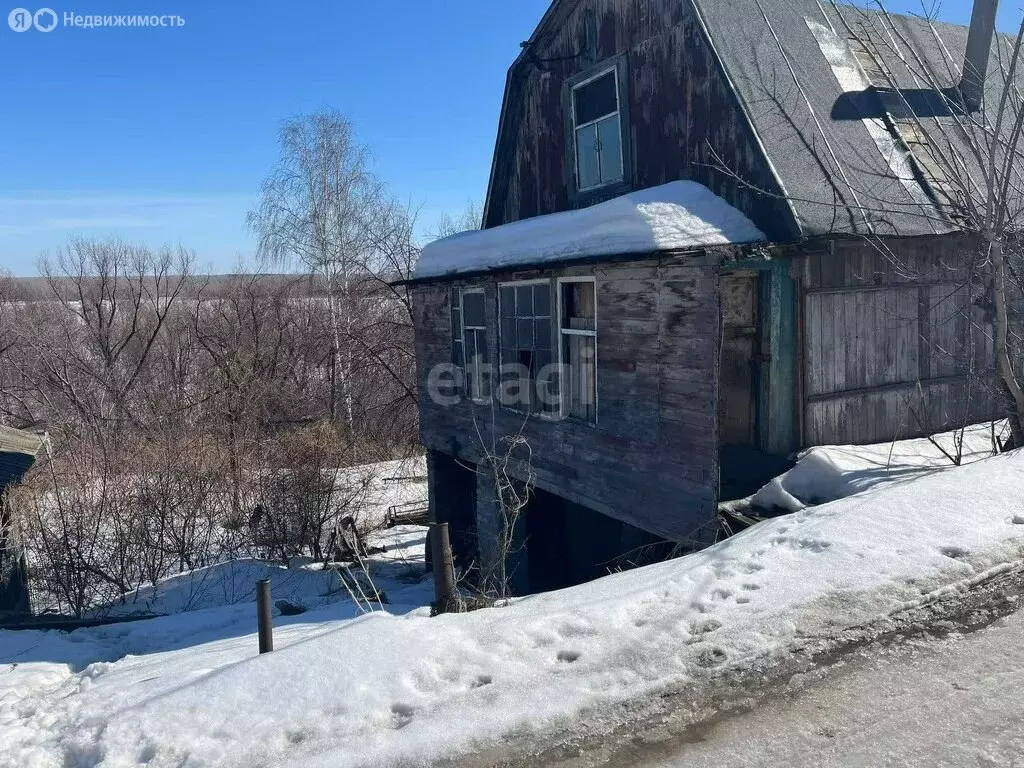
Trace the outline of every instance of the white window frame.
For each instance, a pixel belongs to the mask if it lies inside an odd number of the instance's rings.
[[[558,323],[558,355],[559,369],[564,374],[565,368],[563,336],[586,336],[594,339],[594,421],[585,421],[568,415],[567,400],[567,392],[564,381],[559,381],[560,391],[560,415],[562,419],[570,419],[577,423],[593,426],[598,426],[600,413],[599,404],[598,368],[598,333],[599,325],[596,276],[578,276],[558,277],[556,293]],[[563,302],[562,285],[573,283],[591,283],[594,287],[594,330],[569,329],[563,328]]]
[[[470,374],[470,362],[467,356],[468,343],[466,343],[467,331],[483,331],[486,343],[486,292],[484,287],[459,287],[459,310],[462,328],[462,334],[459,342],[462,346],[464,364],[463,368],[464,384],[464,391],[473,402],[486,405],[490,398],[474,396],[473,389],[467,381]],[[464,304],[464,298],[466,294],[479,294],[484,296],[485,304],[485,324],[481,326],[467,326]]]
[[[557,320],[557,313],[551,310],[551,301],[550,290],[551,280],[546,278],[498,282],[498,296],[497,329],[499,372],[505,364],[504,355],[504,347],[501,332],[501,322],[504,317],[501,305],[501,294],[503,288],[513,288],[525,286],[547,285],[549,289],[549,314],[545,316],[531,315],[528,319],[535,321],[540,318],[546,319],[553,325]],[[561,418],[562,407],[561,402],[561,389],[559,395],[560,400],[559,411],[555,413],[546,412],[542,410],[537,413],[530,412],[530,414],[544,419],[557,420]],[[524,413],[520,408],[513,408],[506,406],[518,413]]]
[[[583,193],[622,183],[625,177],[624,139],[622,133],[622,119],[621,90],[619,84],[618,65],[615,64],[571,86],[569,97],[573,124],[573,158],[577,191]],[[578,136],[580,131],[590,126],[607,119],[613,115],[617,118],[619,134],[619,157],[622,176],[617,179],[605,181],[586,187],[580,186],[579,156]],[[605,114],[582,125],[578,124],[576,112],[576,103],[575,94],[577,90],[607,75],[609,72],[613,73],[613,79],[615,83],[616,101],[616,108],[615,112]]]

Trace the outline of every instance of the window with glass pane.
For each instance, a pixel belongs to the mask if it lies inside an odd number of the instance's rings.
[[[525,401],[506,405],[523,408],[532,412],[558,414],[557,372],[553,366],[550,283],[506,284],[499,288],[501,361],[504,377],[523,377],[515,388]]]
[[[617,75],[616,69],[612,69],[576,87],[572,93],[576,152],[577,182],[579,190],[586,190],[622,180],[624,175]]]
[[[486,312],[483,290],[453,289],[451,306],[452,326],[453,365],[460,370],[463,384],[463,394],[475,400],[487,400],[487,367],[488,357],[486,330]]]
[[[559,286],[560,314],[561,360],[565,377],[562,393],[563,412],[565,416],[596,424],[596,350],[597,334],[595,281],[591,279],[562,281]]]

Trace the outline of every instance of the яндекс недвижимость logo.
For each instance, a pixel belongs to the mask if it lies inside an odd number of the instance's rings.
[[[175,14],[124,15],[118,14],[81,14],[70,11],[64,11],[62,27],[83,29],[120,27],[129,28],[183,28],[186,22],[182,16]],[[8,15],[8,25],[14,32],[25,32],[32,29],[42,32],[51,32],[61,23],[57,12],[50,8],[40,8],[34,12],[28,9],[19,7],[10,11]]]
[[[24,8],[15,8],[8,14],[8,23],[11,29],[17,32],[23,32],[33,28],[42,32],[49,32],[56,28],[58,21],[56,12],[49,8],[42,8],[34,12]]]

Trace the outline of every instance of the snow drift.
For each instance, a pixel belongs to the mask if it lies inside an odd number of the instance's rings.
[[[281,600],[310,609],[350,600],[350,593],[336,571],[323,569],[316,563],[288,568],[276,563],[250,558],[240,558],[164,578],[158,585],[147,584],[123,596],[122,600],[96,609],[93,613],[99,617],[147,614],[168,615],[254,602],[256,598],[255,582],[265,579],[272,580],[274,602]],[[423,545],[427,529],[416,526],[399,526],[392,529],[374,533],[371,539],[373,545],[385,547],[385,552],[368,556],[364,561],[373,581],[388,595],[404,586],[399,579],[423,574]],[[360,567],[353,564],[351,572],[361,578]]]
[[[796,466],[773,480],[748,499],[730,503],[730,506],[749,506],[770,510],[799,511],[807,506],[840,499],[880,486],[911,481],[924,475],[949,468],[957,455],[964,465],[992,456],[996,452],[993,447],[1008,435],[1008,423],[1002,422],[973,425],[961,431],[941,433],[929,438],[920,438],[863,446],[821,446],[811,448],[800,454]]]

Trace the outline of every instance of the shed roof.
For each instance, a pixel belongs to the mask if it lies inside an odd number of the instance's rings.
[[[24,474],[33,464],[36,456],[43,444],[43,439],[33,433],[0,425],[0,492],[10,484],[20,482]]]
[[[535,217],[484,230],[461,233],[429,244],[423,249],[415,273],[416,280],[470,273],[633,254],[695,250],[703,247],[764,242],[766,237],[746,216],[701,184],[688,181],[678,181],[625,195],[587,208]]]

